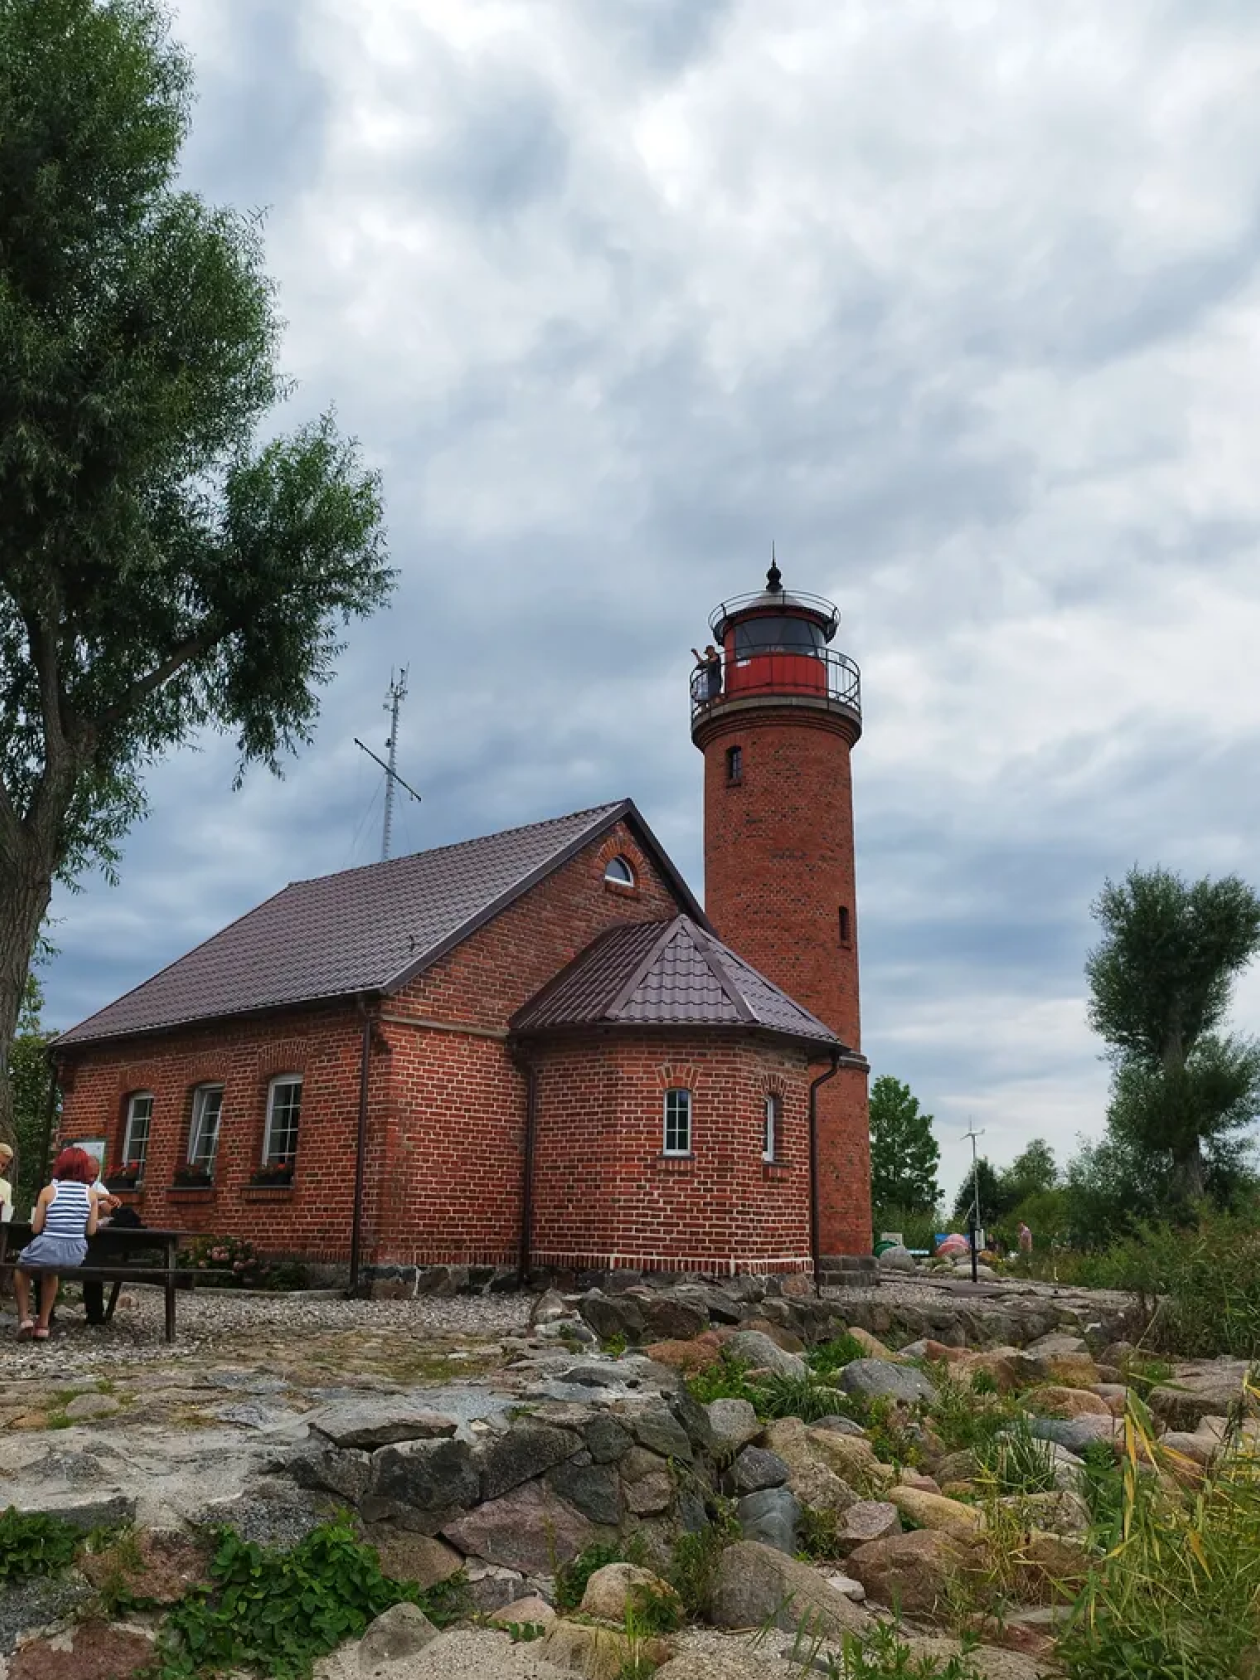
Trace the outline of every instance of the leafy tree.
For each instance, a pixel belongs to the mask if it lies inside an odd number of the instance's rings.
[[[875,1208],[895,1208],[919,1214],[934,1209],[941,1194],[936,1176],[939,1165],[939,1149],[932,1134],[933,1116],[924,1112],[907,1085],[888,1075],[877,1078],[872,1087],[869,1104],[872,1203]]]
[[[1189,883],[1169,870],[1134,870],[1118,885],[1108,881],[1093,908],[1104,936],[1085,964],[1091,991],[1090,1022],[1109,1044],[1115,1074],[1109,1122],[1118,1140],[1132,1151],[1171,1159],[1168,1193],[1175,1199],[1196,1200],[1208,1191],[1210,1162],[1260,1111],[1260,1054],[1251,1042],[1216,1034],[1229,1007],[1232,982],[1260,949],[1260,898],[1237,876]]]
[[[319,689],[332,675],[339,625],[375,610],[393,585],[384,554],[378,481],[327,417],[288,436],[272,436],[268,415],[287,390],[275,364],[279,329],[256,222],[178,188],[179,155],[190,117],[191,72],[157,0],[0,0],[0,1047],[12,1041],[34,943],[56,876],[69,880],[91,862],[112,870],[124,834],[144,808],[144,768],[206,728],[236,737],[240,772],[257,760],[276,770],[282,755],[310,738]]]
[[[959,1188],[953,1207],[952,1220],[957,1229],[964,1230],[973,1201],[974,1185],[978,1180],[981,1221],[984,1226],[989,1227],[1010,1212],[1013,1205],[997,1171],[985,1156],[980,1156],[975,1163],[975,1173],[969,1168]]]
[[[1045,1140],[1039,1138],[1031,1141],[1010,1166],[1000,1173],[1002,1193],[1011,1200],[1012,1209],[1028,1198],[1052,1191],[1059,1182],[1059,1174],[1053,1151]]]
[[[48,1106],[52,1076],[46,1048],[55,1035],[42,1026],[43,989],[34,972],[28,976],[14,1040],[9,1050],[8,1075],[11,1092],[12,1140],[16,1153],[14,1170],[15,1208],[25,1212],[46,1180],[47,1162],[44,1158],[44,1143],[48,1121]]]

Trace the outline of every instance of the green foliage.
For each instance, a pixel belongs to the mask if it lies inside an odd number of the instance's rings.
[[[586,1547],[568,1563],[561,1566],[555,1571],[555,1603],[558,1610],[565,1612],[576,1610],[581,1603],[590,1576],[611,1563],[634,1561],[627,1557],[625,1547],[616,1543],[606,1544],[600,1543]]]
[[[724,1354],[713,1365],[686,1380],[687,1390],[698,1403],[707,1404],[715,1399],[738,1398],[749,1402],[763,1421],[796,1416],[807,1422],[850,1409],[848,1397],[825,1380],[830,1371],[814,1369],[805,1378],[771,1373],[755,1380],[750,1377],[747,1363]]]
[[[211,1287],[243,1288],[277,1290],[299,1290],[306,1287],[308,1276],[305,1264],[295,1261],[270,1260],[260,1254],[248,1240],[230,1235],[203,1235],[194,1238],[188,1247],[179,1251],[178,1265],[191,1271],[210,1273],[207,1282]]]
[[[981,1221],[986,1226],[990,1226],[1010,1212],[1014,1204],[1002,1188],[998,1172],[985,1156],[979,1156],[975,1165],[974,1175],[970,1168],[958,1189],[952,1212],[952,1225],[958,1230],[965,1231],[970,1210],[972,1206],[974,1184],[978,1180]]]
[[[877,1240],[882,1232],[900,1232],[907,1248],[934,1251],[936,1235],[945,1229],[945,1214],[935,1205],[925,1211],[908,1209],[897,1205],[876,1204],[873,1209],[873,1234]]]
[[[1082,1455],[1083,1467],[1079,1481],[1079,1490],[1089,1510],[1093,1538],[1109,1550],[1121,1537],[1124,1505],[1124,1475],[1110,1442],[1088,1442]]]
[[[210,1585],[189,1594],[168,1616],[158,1646],[155,1680],[190,1680],[197,1675],[255,1668],[272,1680],[306,1680],[316,1658],[359,1636],[374,1618],[399,1601],[417,1602],[438,1625],[452,1618],[454,1589],[440,1595],[425,1595],[416,1584],[393,1581],[383,1574],[375,1550],[358,1542],[349,1523],[338,1521],[317,1529],[289,1550],[272,1549],[244,1541],[229,1529],[217,1530]]]
[[[983,1680],[983,1675],[965,1653],[945,1658],[915,1655],[890,1624],[882,1622],[871,1633],[859,1635],[846,1633],[842,1636],[841,1655],[825,1657],[827,1680]]]
[[[879,1460],[897,1467],[916,1467],[922,1462],[922,1448],[919,1436],[914,1427],[914,1415],[884,1395],[860,1400],[855,1396],[850,1396],[850,1409],[855,1419],[866,1430],[870,1446]]]
[[[748,1364],[723,1352],[719,1359],[705,1369],[687,1378],[685,1385],[692,1398],[701,1404],[707,1404],[714,1400],[731,1398],[742,1399],[756,1406],[758,1391],[748,1378]]]
[[[995,1394],[991,1379],[989,1388],[979,1387],[975,1379],[970,1388],[950,1377],[946,1370],[932,1372],[937,1392],[928,1410],[928,1416],[935,1431],[949,1451],[978,1450],[989,1443],[1004,1430],[1013,1426],[1021,1414],[1016,1401]],[[977,1373],[977,1378],[989,1373]]]
[[[934,1209],[941,1192],[936,1176],[939,1166],[939,1149],[932,1134],[932,1115],[924,1113],[907,1085],[885,1074],[871,1086],[869,1105],[872,1203],[877,1207],[894,1206],[921,1213]]]
[[[987,1481],[1001,1494],[1030,1494],[1052,1492],[1057,1487],[1055,1458],[1052,1444],[1033,1435],[1026,1417],[1021,1416],[1007,1426],[1004,1431],[976,1444],[974,1449]]]
[[[1147,1414],[1136,1402],[1126,1423],[1133,1448],[1121,1467],[1119,1495],[1109,1476],[1101,1499],[1101,1530],[1113,1545],[1102,1565],[1091,1570],[1058,1654],[1071,1680],[1235,1680],[1252,1672],[1260,1638],[1260,1458],[1235,1441],[1198,1491],[1180,1496],[1139,1468],[1144,1459],[1160,1455]]]
[[[798,1556],[807,1561],[822,1562],[833,1560],[841,1555],[839,1539],[840,1517],[836,1510],[818,1508],[802,1505],[798,1527]]]
[[[1132,869],[1121,884],[1108,881],[1092,909],[1104,935],[1085,963],[1091,992],[1090,1021],[1109,1046],[1115,1072],[1108,1132],[1140,1156],[1147,1156],[1166,1173],[1166,1195],[1180,1202],[1195,1201],[1211,1189],[1205,1147],[1215,1145],[1227,1177],[1241,1165],[1240,1133],[1260,1111],[1260,1045],[1215,1034],[1228,1010],[1233,982],[1260,949],[1260,898],[1238,876],[1190,883],[1166,869]]]
[[[667,1576],[669,1583],[678,1593],[685,1615],[698,1616],[706,1606],[713,1580],[722,1551],[740,1538],[740,1530],[729,1502],[718,1500],[712,1506],[712,1520],[698,1531],[681,1533],[675,1543]]]
[[[14,1216],[25,1217],[46,1181],[50,1163],[44,1157],[44,1141],[48,1125],[51,1073],[46,1047],[56,1035],[42,1026],[43,988],[35,972],[27,977],[14,1037],[8,1050],[8,1075],[11,1092],[11,1141],[17,1153],[9,1177],[14,1189]]]
[[[38,1512],[20,1512],[11,1506],[0,1513],[0,1581],[14,1581],[28,1577],[54,1574],[67,1567],[73,1560],[83,1537],[78,1529],[61,1519]]]
[[[143,774],[165,752],[209,729],[235,737],[240,765],[270,765],[311,737],[319,689],[332,678],[342,625],[377,609],[393,587],[384,555],[379,484],[327,416],[288,436],[276,436],[271,412],[289,390],[276,364],[281,332],[256,217],[206,204],[183,184],[180,155],[193,103],[190,61],[171,41],[161,0],[5,0],[0,6],[0,324],[0,668],[5,674],[0,736],[0,878],[7,907],[0,1040],[11,1037],[24,976],[54,877],[71,880],[94,861],[112,869],[127,830],[144,808]]]
[[[979,1179],[981,1218],[987,1235],[1002,1227],[1002,1246],[1014,1246],[1015,1229],[1021,1219],[1026,1219],[1034,1233],[1040,1228],[1044,1240],[1051,1234],[1047,1227],[1059,1221],[1050,1217],[1050,1209],[1057,1209],[1058,1169],[1052,1149],[1044,1139],[1033,1139],[1006,1169],[996,1169],[985,1156],[977,1159],[975,1176]],[[973,1175],[969,1171],[960,1186],[954,1205],[952,1217],[956,1228],[964,1231],[973,1199]]]
[[[513,1622],[501,1623],[495,1624],[503,1631],[507,1633],[512,1643],[530,1643],[544,1638],[548,1629],[545,1624],[529,1622],[519,1623]]]
[[[816,1345],[805,1354],[806,1363],[819,1378],[826,1378],[833,1376],[851,1362],[866,1356],[864,1347],[846,1330],[839,1335]]]
[[[636,1630],[646,1636],[665,1634],[675,1631],[682,1624],[683,1613],[679,1597],[676,1593],[646,1584],[640,1584],[632,1589],[628,1596],[629,1604]]]

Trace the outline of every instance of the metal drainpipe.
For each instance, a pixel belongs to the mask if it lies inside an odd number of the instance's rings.
[[[820,1220],[818,1174],[817,1091],[839,1073],[840,1053],[833,1053],[832,1066],[811,1083],[809,1090],[810,1215],[811,1257],[813,1265],[816,1297],[821,1295],[820,1261]]]
[[[45,1118],[42,1140],[42,1156],[39,1170],[34,1176],[37,1194],[46,1181],[50,1164],[52,1137],[56,1115],[59,1086],[59,1068],[55,1053],[49,1048],[46,1052],[49,1079]],[[103,1162],[102,1171],[108,1170],[108,1162]],[[20,1173],[24,1165],[19,1159],[18,1166]]]
[[[526,1078],[526,1119],[523,1146],[518,1282],[521,1287],[527,1286],[530,1271],[533,1209],[533,1186],[537,1109],[538,1076],[536,1065],[518,1054],[514,1059]]]
[[[359,1295],[363,1212],[362,1206],[365,1177],[370,1062],[373,1019],[361,995],[357,1001],[363,1023],[362,1030],[360,1080],[350,1258],[350,1273],[348,1295],[352,1298]]]

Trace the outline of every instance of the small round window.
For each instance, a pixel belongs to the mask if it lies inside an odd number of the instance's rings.
[[[631,887],[635,886],[635,876],[632,867],[624,856],[617,855],[607,863],[604,874],[604,881],[622,886]]]

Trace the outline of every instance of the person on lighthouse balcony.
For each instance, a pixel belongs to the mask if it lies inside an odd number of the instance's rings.
[[[721,655],[712,644],[708,644],[703,655],[693,647],[692,651],[696,661],[697,669],[703,680],[703,693],[706,703],[711,703],[720,697],[722,690],[722,664]]]

